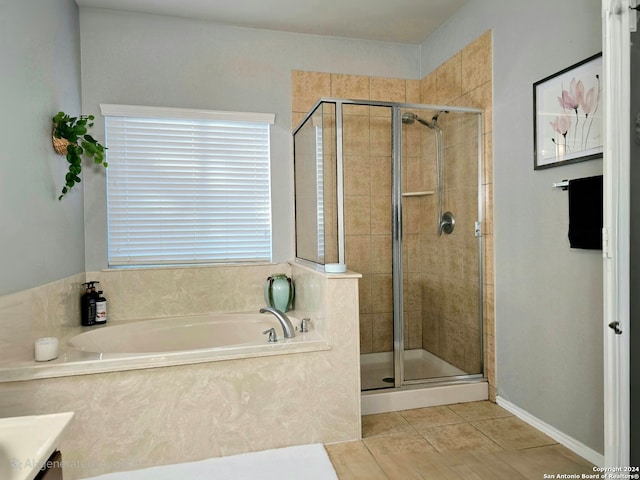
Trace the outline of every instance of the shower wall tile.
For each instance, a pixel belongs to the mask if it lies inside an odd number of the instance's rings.
[[[422,273],[405,273],[405,279],[403,283],[404,296],[403,301],[403,307],[408,311],[422,311],[422,290],[421,285]]]
[[[370,119],[370,139],[368,139],[370,143],[370,152],[372,156],[377,156],[390,157],[392,153],[392,137],[391,118],[388,116],[384,117],[378,116],[372,116]]]
[[[437,101],[438,104],[449,104],[454,100],[458,98],[462,95],[462,65],[461,63],[462,57],[461,53],[457,53],[436,69]]]
[[[477,39],[468,45],[461,51],[462,57],[461,63],[462,67],[462,88],[465,92],[473,89],[492,80],[492,32],[488,31]]]
[[[436,76],[434,72],[424,77],[420,82],[420,103],[427,104],[438,104]]]
[[[427,159],[420,157],[415,157],[405,157],[403,164],[403,176],[406,180],[403,186],[405,192],[418,192],[427,190],[427,174],[425,166]]]
[[[385,235],[371,235],[371,273],[385,273],[392,274],[392,237],[389,233]]]
[[[419,349],[423,348],[422,333],[423,326],[422,321],[422,311],[414,311],[406,313],[405,330],[405,348],[414,349]]]
[[[479,180],[478,175],[478,162],[469,163],[469,159],[477,158],[478,146],[478,142],[473,139],[473,141],[466,139],[464,141],[450,145],[445,150],[445,157],[446,159],[444,171],[445,185],[452,185],[473,188],[477,188]]]
[[[483,155],[483,183],[488,184],[493,183],[493,137],[492,132],[485,132],[483,136],[483,142],[484,146]]]
[[[392,296],[393,292],[392,278],[391,274],[372,274],[371,279],[372,284],[371,286],[372,306],[373,312],[380,313],[389,313],[393,311],[393,300]]]
[[[494,308],[495,310],[494,301],[494,285],[485,283],[483,286],[484,292],[483,311],[484,309],[484,328],[486,333],[490,335],[495,336],[495,317]]]
[[[359,298],[360,314],[369,314],[374,312],[373,308],[372,299],[372,274],[368,272],[362,273],[362,277],[359,284]]]
[[[406,81],[403,79],[376,77],[370,77],[370,100],[385,101],[404,103],[406,100]]]
[[[408,128],[410,129],[404,128],[402,134],[402,147],[403,151],[408,152],[413,152],[414,156],[421,156],[423,152],[422,148],[425,135],[425,131],[422,129]]]
[[[303,112],[306,114],[321,97],[327,97],[331,96],[331,75],[328,73],[293,70],[291,75],[292,101],[292,110],[295,112]],[[294,127],[298,123],[294,123]]]
[[[483,133],[492,132],[492,87],[491,83],[486,83],[466,93],[452,102],[453,105],[458,106],[468,106],[483,109]]]
[[[489,381],[490,385],[496,385],[495,380],[495,338],[493,335],[485,334],[484,341],[485,339],[485,374]]]
[[[370,99],[370,77],[365,76],[338,74],[331,74],[331,97],[337,98],[356,99]],[[367,107],[362,108],[354,107],[359,111],[365,111],[364,115],[368,115],[368,111]]]
[[[370,124],[368,116],[348,114],[344,116],[343,129],[343,151],[344,155],[351,155],[370,156]]]
[[[484,283],[487,284],[495,285],[494,278],[493,245],[493,235],[484,235],[483,238],[484,261],[483,265]]]
[[[296,111],[292,112],[292,131],[296,129],[300,124],[306,116],[306,112],[294,112]]]
[[[434,192],[434,197],[437,198],[436,194],[437,192],[437,174],[436,155],[435,151],[430,152],[426,149],[423,148],[423,156],[422,173],[421,177],[424,183],[424,190]]]
[[[364,313],[360,313],[359,326],[360,330],[359,334],[360,342],[360,350],[361,354],[369,353],[373,353],[373,325],[372,314]]]
[[[488,183],[483,186],[484,205],[485,207],[484,212],[483,233],[487,235],[493,235],[493,183]]]
[[[362,235],[369,234],[371,230],[371,196],[345,196],[344,205],[345,203],[345,235]]]
[[[390,235],[392,226],[391,209],[392,204],[390,195],[373,195],[371,198],[371,235]]]
[[[371,195],[370,160],[369,156],[354,155],[344,155],[344,191],[345,195]]]
[[[404,199],[402,212],[403,224],[403,241],[408,236],[418,235],[420,232],[420,221],[422,220],[423,216],[425,201],[425,197],[405,197]]]
[[[419,235],[413,234],[403,235],[403,273],[422,273],[423,270],[422,265],[422,259]]]
[[[422,268],[422,275],[413,279],[419,285],[421,310],[419,321],[413,322],[414,311],[406,312],[405,343],[411,348],[423,347],[440,356],[453,355],[462,368],[472,368],[472,362],[464,354],[473,355],[462,348],[473,334],[471,328],[477,325],[477,283],[473,289],[464,278],[477,278],[477,249],[470,222],[477,214],[468,202],[477,203],[477,196],[470,189],[455,207],[456,219],[468,226],[457,230],[446,240],[456,239],[454,248],[437,235],[433,219],[437,218],[437,195],[405,201],[403,216],[405,228],[403,263],[406,273]],[[330,74],[330,97],[369,99],[417,103],[471,106],[484,109],[483,162],[483,184],[490,186],[484,190],[484,234],[492,233],[492,95],[491,34],[490,30],[421,80],[408,80],[363,77],[354,75]],[[359,297],[361,317],[392,311],[391,279],[372,273],[383,263],[371,243],[367,244],[364,238],[370,235],[389,235],[391,231],[391,171],[390,144],[387,140],[379,141],[390,128],[388,108],[346,105],[345,114],[368,118],[368,130],[364,120],[351,126],[349,138],[344,138],[348,148],[356,157],[371,155],[369,172],[371,199],[367,210],[365,199],[346,201],[347,230],[361,233],[347,237],[347,263],[362,266]],[[402,191],[436,190],[435,151],[433,137],[428,129],[405,129],[402,140],[404,150],[416,152],[416,157],[423,157],[422,165],[417,160],[411,167],[403,165]],[[484,258],[485,266],[484,290],[485,330],[492,331],[493,307],[493,268],[488,274],[486,265],[493,265],[493,238],[485,238]],[[446,141],[454,158],[465,155],[478,146],[465,140],[463,127],[452,127],[445,122],[453,122],[456,117],[443,115],[439,121],[447,127]],[[446,184],[477,186],[477,169],[451,163]],[[366,325],[367,332],[361,334],[363,352],[375,351],[380,345],[391,350],[391,344],[382,338],[374,339],[374,321],[368,319],[360,325]],[[315,100],[326,95],[326,73],[309,83],[316,92]],[[447,324],[456,314],[459,324],[450,332]],[[364,192],[364,186],[359,182],[350,186],[353,192]],[[495,380],[492,374],[489,385],[495,396]],[[432,249],[439,253],[429,255]]]
[[[371,193],[374,195],[390,195],[392,182],[391,156],[386,157],[371,157]]]
[[[406,103],[420,103],[420,80],[406,80]]]
[[[466,329],[465,334],[466,338],[464,340],[466,347],[464,354],[464,366],[463,370],[470,373],[481,373],[481,362],[483,359],[480,340],[481,336],[478,330]]]
[[[423,254],[423,266],[426,272],[423,290],[423,341],[426,348],[434,348],[442,358],[465,369],[474,367],[471,350],[467,348],[465,357],[456,345],[456,340],[466,346],[478,333],[477,304],[478,284],[464,279],[477,278],[477,240],[473,235],[473,223],[477,217],[477,166],[461,165],[456,159],[475,155],[476,144],[465,138],[466,127],[462,124],[455,124],[457,117],[441,115],[440,122],[447,132],[445,139],[446,150],[445,184],[453,186],[445,190],[445,206],[456,214],[457,227],[452,235],[447,236],[446,243],[425,225],[421,230],[425,251],[433,251],[433,255]],[[492,97],[491,32],[487,32],[437,68],[420,81],[421,103],[444,104],[482,108],[486,112],[483,116],[483,188],[484,233],[492,232],[492,203],[491,198],[493,177],[492,160]],[[493,300],[487,301],[487,295],[492,295],[492,290],[487,288],[487,280],[493,285],[493,268],[488,273],[485,266],[483,309],[493,309]],[[493,238],[484,238],[484,265],[493,265]],[[493,313],[485,312],[485,323],[492,325]],[[438,329],[438,342],[434,341],[429,332]],[[491,390],[495,393],[495,377],[489,378]],[[432,148],[425,143],[423,149]],[[433,208],[430,214],[437,215]]]
[[[369,109],[368,114],[372,117],[382,117],[391,119],[392,111],[391,107],[379,106],[372,106],[367,108]]]
[[[393,315],[390,313],[376,313],[371,315],[372,319],[372,350],[375,352],[387,352],[393,350]]]
[[[349,268],[350,270],[362,273],[368,273],[372,271],[371,257],[372,241],[372,237],[369,235],[345,235],[345,247],[349,254]]]
[[[464,331],[461,325],[455,320],[445,318],[443,324],[440,329],[440,345],[442,358],[458,368],[463,369],[464,367],[464,357],[466,346],[464,342],[465,338]]]

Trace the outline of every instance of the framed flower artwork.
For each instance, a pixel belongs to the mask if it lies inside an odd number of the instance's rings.
[[[599,53],[533,84],[534,126],[534,166],[535,170],[602,157],[603,148],[602,129],[602,54]]]

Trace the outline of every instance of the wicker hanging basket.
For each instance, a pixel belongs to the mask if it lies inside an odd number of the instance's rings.
[[[52,131],[52,142],[54,150],[57,154],[62,155],[67,155],[67,148],[70,143],[67,139],[61,138],[57,138]],[[55,125],[54,127],[54,133],[55,131]]]

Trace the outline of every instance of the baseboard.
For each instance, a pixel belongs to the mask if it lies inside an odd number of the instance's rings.
[[[438,386],[433,386],[406,390],[370,393],[363,393],[361,397],[361,415],[367,415],[449,404],[488,400],[488,385],[485,381]]]
[[[534,416],[512,403],[497,395],[496,403],[503,408],[538,430],[544,433],[578,455],[597,466],[604,466],[604,456],[580,442]]]

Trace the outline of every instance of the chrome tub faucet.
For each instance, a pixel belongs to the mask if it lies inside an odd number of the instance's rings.
[[[269,307],[264,307],[259,310],[260,313],[270,313],[274,315],[281,325],[284,333],[284,338],[291,338],[295,337],[295,330],[290,320],[285,313],[275,308]]]

